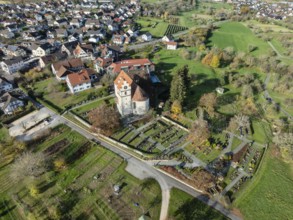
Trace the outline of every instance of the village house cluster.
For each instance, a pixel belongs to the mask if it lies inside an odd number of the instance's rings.
[[[272,3],[260,0],[232,0],[233,3],[237,12],[240,13],[242,5],[243,6],[248,6],[250,9],[255,11],[258,18],[263,17],[272,18],[282,20],[293,16],[293,2],[285,1],[276,2]]]

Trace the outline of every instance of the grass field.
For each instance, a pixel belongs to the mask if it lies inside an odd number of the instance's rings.
[[[141,25],[141,30],[139,31],[146,33],[144,32],[149,32],[151,33],[153,37],[160,38],[164,36],[164,34],[166,31],[169,24],[160,19],[148,17],[144,17],[142,18],[137,20],[136,22]]]
[[[78,114],[79,114],[90,111],[91,110],[98,107],[99,106],[103,104],[113,104],[115,103],[115,99],[112,97],[108,97],[110,98],[101,99],[91,102],[80,107],[74,109],[73,111]]]
[[[37,82],[34,85],[34,91],[37,93],[42,93],[44,98],[44,99],[48,100],[60,108],[65,109],[66,106],[71,105],[77,104],[83,101],[88,99],[88,97],[94,94],[97,95],[102,90],[104,90],[104,88],[98,88],[100,89],[92,88],[75,94],[71,94],[68,90],[66,85],[63,85],[66,87],[66,91],[62,90],[61,82],[59,82],[54,78],[53,77],[48,79]],[[51,86],[54,85],[55,89],[54,91],[49,91],[49,87],[53,87]]]
[[[140,181],[129,174],[124,170],[126,165],[122,158],[107,150],[98,146],[72,130],[65,126],[60,126],[53,130],[52,135],[37,145],[31,147],[35,148],[35,151],[43,151],[49,153],[48,157],[49,171],[38,178],[31,181],[39,188],[40,192],[36,198],[31,196],[26,185],[27,181],[23,181],[17,184],[13,184],[9,177],[10,166],[0,167],[0,218],[5,220],[26,219],[34,217],[37,219],[47,219],[48,216],[52,216],[57,207],[61,207],[61,211],[66,213],[67,218],[74,219],[126,219],[133,218],[137,219],[144,213],[148,211],[152,219],[158,219],[160,214],[161,194],[159,185],[153,180]],[[52,163],[55,159],[60,157],[64,158],[66,162],[66,168],[58,171],[53,170]],[[120,185],[121,189],[119,196],[114,194],[113,189],[114,184]],[[60,146],[57,148],[51,147],[56,145]],[[133,204],[138,202],[139,206]]]
[[[227,218],[217,211],[198,200],[197,199],[192,197],[184,192],[175,188],[174,187],[171,191],[171,196],[169,209],[168,214],[169,212],[169,218],[171,219],[186,220],[205,220],[203,219],[210,220],[222,220],[227,219]]]
[[[249,45],[253,45],[257,47],[257,49],[251,54],[256,55],[267,54],[270,49],[269,45],[264,41],[263,40],[256,37],[249,28],[245,27],[243,24],[236,22],[227,22],[222,24],[221,24],[219,29],[213,32],[212,36],[209,39],[209,45],[212,46],[216,46],[221,48],[232,47],[236,50],[239,51],[248,52],[248,47]]]
[[[270,219],[274,220],[285,219],[293,219],[293,214],[292,210],[293,204],[293,175],[292,164],[288,164],[279,159],[280,155],[277,154],[270,149],[267,156],[264,160],[263,166],[262,166],[260,171],[253,181],[248,185],[243,194],[238,197],[235,202],[235,206],[240,209],[245,219],[249,220],[260,219]]]

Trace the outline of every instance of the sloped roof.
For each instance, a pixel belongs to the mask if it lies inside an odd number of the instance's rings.
[[[111,64],[110,67],[113,68],[113,72],[120,72],[122,67],[140,66],[146,65],[146,64],[150,65],[154,64],[148,59],[128,59],[130,60],[125,60],[117,62]]]
[[[148,99],[149,98],[145,91],[139,86],[136,86],[136,88],[132,98],[133,101],[144,101]]]
[[[117,87],[120,90],[122,87],[124,83],[124,81],[126,81],[131,87],[133,83],[134,83],[132,79],[128,74],[123,71],[121,71],[115,80],[114,83]]]
[[[4,93],[0,98],[0,103],[4,103],[2,107],[3,110],[12,102],[20,100],[19,98],[15,96],[8,92]]]
[[[74,86],[79,85],[85,83],[90,83],[90,78],[87,70],[85,69],[81,70],[80,72],[76,73],[72,73],[67,76],[68,78],[69,83],[74,87]]]

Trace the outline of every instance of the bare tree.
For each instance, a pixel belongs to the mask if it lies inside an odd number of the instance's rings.
[[[97,132],[102,134],[108,136],[112,135],[120,126],[120,118],[119,114],[115,108],[104,104],[98,107],[99,108],[94,109],[88,113],[89,119],[92,125],[92,129]]]
[[[21,180],[25,178],[26,177],[37,177],[44,173],[47,170],[45,156],[42,152],[34,153],[30,152],[26,152],[22,154],[15,160],[15,161],[11,168],[11,177],[17,180]]]
[[[214,117],[215,115],[215,109],[214,109],[216,105],[217,101],[217,97],[215,93],[211,92],[213,93],[207,93],[202,96],[199,101],[199,105],[204,108],[211,117]]]
[[[249,117],[245,115],[239,114],[240,115],[236,115],[232,118],[231,118],[228,128],[228,130],[233,131],[237,130],[241,128],[243,129],[247,129],[250,130],[250,122]]]
[[[200,144],[208,138],[210,137],[210,132],[209,130],[207,121],[200,119],[199,119],[195,121],[192,126],[191,131],[188,138],[190,140],[197,143],[198,144]]]

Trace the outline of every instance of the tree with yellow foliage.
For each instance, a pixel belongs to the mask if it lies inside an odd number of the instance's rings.
[[[36,185],[32,185],[31,187],[30,185],[29,191],[31,196],[35,198],[38,197],[39,193],[40,193],[39,190]]]
[[[182,113],[182,107],[180,101],[176,100],[175,100],[172,105],[171,108],[171,112],[176,115],[178,115]]]
[[[64,159],[65,158],[59,158],[54,161],[54,166],[56,170],[60,170],[65,168],[66,167],[66,163]]]

